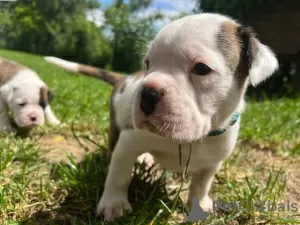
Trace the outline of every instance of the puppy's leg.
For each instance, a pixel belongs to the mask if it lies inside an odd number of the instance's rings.
[[[208,212],[212,212],[213,210],[213,202],[212,200],[208,195],[214,176],[221,166],[221,163],[218,164],[209,168],[206,168],[193,173],[191,182],[190,187],[188,201],[189,206],[193,205],[192,204],[192,200],[195,196],[196,197],[200,200],[200,205],[203,210]]]
[[[97,215],[104,215],[105,219],[106,220],[110,221],[123,215],[123,209],[131,211],[132,209],[130,204],[128,200],[128,187],[131,181],[131,176],[133,167],[136,160],[140,152],[135,151],[136,147],[132,138],[132,134],[130,134],[130,131],[121,131],[120,136],[115,148],[112,154],[108,173],[105,184],[104,191],[101,198],[97,208]]]
[[[16,130],[12,125],[8,114],[8,109],[3,99],[0,98],[0,131],[13,132],[17,131]]]
[[[56,117],[51,108],[49,104],[47,105],[46,106],[44,112],[45,110],[45,116],[49,124],[52,125],[56,126],[60,124],[61,123]]]

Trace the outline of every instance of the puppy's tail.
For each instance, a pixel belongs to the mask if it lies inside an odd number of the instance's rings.
[[[56,57],[48,56],[43,58],[49,63],[54,64],[57,66],[69,71],[80,73],[99,79],[100,79],[111,85],[113,85],[123,78],[124,77],[120,74],[113,72],[108,71],[90,66],[68,61]]]

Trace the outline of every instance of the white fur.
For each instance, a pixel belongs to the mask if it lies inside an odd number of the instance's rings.
[[[12,111],[14,121],[20,127],[40,126],[45,123],[44,112],[43,108],[39,105],[40,95],[40,87],[46,87],[46,85],[39,77],[35,72],[29,69],[22,69],[15,74],[10,80],[0,87],[0,131],[15,131],[11,124],[8,111]],[[61,122],[56,119],[49,104],[46,108],[47,109],[46,116],[49,118],[50,117],[49,123],[53,125],[57,125]],[[30,117],[36,117],[36,121],[32,121]],[[26,104],[24,106],[20,106],[21,102]]]
[[[113,105],[116,116],[116,121],[121,132],[113,152],[103,194],[98,205],[97,213],[104,215],[106,220],[112,220],[123,215],[123,208],[132,210],[127,194],[133,166],[137,158],[146,153],[150,153],[162,167],[179,172],[185,169],[191,145],[191,158],[189,170],[192,176],[189,197],[189,203],[194,196],[199,197],[202,208],[207,211],[212,211],[212,201],[208,195],[213,178],[225,159],[232,153],[237,139],[240,123],[240,119],[224,133],[218,136],[207,136],[208,131],[228,126],[233,114],[242,111],[244,107],[244,95],[247,83],[241,87],[237,79],[228,67],[226,60],[218,47],[217,39],[221,26],[225,22],[237,23],[231,19],[217,14],[200,14],[182,18],[173,22],[162,29],[151,43],[149,50],[145,58],[150,62],[150,67],[145,76],[134,82],[131,78],[127,78],[125,91],[121,94],[117,93],[113,98]],[[272,74],[277,68],[278,64],[276,58],[269,49],[257,41],[259,52],[249,74],[251,83],[257,84]],[[148,117],[140,109],[141,96],[140,98],[141,89],[145,86],[154,87],[158,90],[164,90],[164,95],[156,105],[155,111]],[[206,64],[214,70],[208,76],[201,76],[191,73],[193,66],[200,62]],[[178,143],[182,143],[181,152],[182,165],[179,164],[179,150]],[[132,122],[136,129],[124,129]]]
[[[126,128],[127,125],[132,124],[132,113],[131,113],[133,101],[132,95],[133,97],[137,89],[137,86],[140,84],[141,80],[136,80],[132,77],[127,77],[126,82],[124,93],[126,94],[121,94],[117,92],[113,99],[113,105],[117,105],[119,106],[115,113],[116,113],[116,121],[119,126],[123,129]]]
[[[251,69],[249,74],[250,82],[253,86],[255,86],[263,81],[269,77],[269,76],[275,71],[273,70],[278,68],[278,62],[274,55],[274,53],[266,46],[260,43],[258,43],[259,46],[259,50],[256,57],[257,59],[258,60],[254,61],[254,65]]]
[[[79,64],[74,62],[70,62],[56,57],[48,56],[43,58],[45,59],[45,60],[50,63],[54,64],[63,68],[69,70],[73,72],[78,72],[79,66]]]
[[[56,126],[61,124],[60,120],[58,119],[57,118],[53,112],[50,105],[48,104],[45,108],[44,110],[47,121],[48,119],[49,124],[54,125]]]

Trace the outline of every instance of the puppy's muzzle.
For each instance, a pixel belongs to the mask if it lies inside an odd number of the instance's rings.
[[[34,114],[30,114],[29,117],[31,122],[36,122],[37,120],[37,116]]]
[[[157,90],[152,87],[143,87],[141,93],[141,98],[140,107],[141,111],[145,113],[146,116],[148,116],[152,114],[155,111],[157,103],[160,101],[163,95],[163,92],[159,90]]]

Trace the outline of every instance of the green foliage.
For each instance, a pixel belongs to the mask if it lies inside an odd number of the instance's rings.
[[[262,102],[257,102],[253,101],[248,106],[245,113],[242,118],[242,125],[240,136],[245,139],[258,140],[266,141],[275,143],[279,145],[283,144],[283,140],[290,143],[293,139],[296,144],[296,140],[300,137],[300,119],[300,105],[299,98],[294,99],[282,98],[283,99],[271,100],[266,100]]]
[[[2,34],[7,34],[10,29],[10,28],[12,25],[11,16],[9,12],[9,9],[0,3],[0,34],[0,47],[3,47],[7,45],[7,38],[3,35],[1,35]]]
[[[99,66],[106,66],[111,56],[111,50],[108,42],[105,38],[101,29],[97,27],[94,23],[87,20],[85,14],[86,10],[100,6],[96,0],[71,0],[65,1],[55,0],[51,1],[37,0],[20,0],[16,2],[4,4],[5,8],[0,15],[7,20],[1,21],[0,32],[1,37],[5,37],[2,42],[5,47],[19,50],[27,52],[37,53],[47,55],[52,55]]]
[[[87,10],[99,8],[99,1],[95,0],[70,0],[66,1],[56,0],[51,1],[37,0],[20,0],[16,2],[0,3],[0,46],[7,48],[46,55],[53,55],[70,60],[124,72],[133,72],[141,69],[143,56],[148,41],[153,38],[155,33],[153,24],[155,20],[162,17],[159,13],[143,18],[137,16],[137,13],[147,8],[151,4],[152,0],[130,0],[127,4],[122,0],[114,1],[108,8],[104,10],[106,21],[103,28],[97,27],[94,23],[87,20],[86,16]],[[108,30],[112,35],[107,38],[104,34],[104,30]]]
[[[111,62],[113,70],[128,72],[133,72],[141,69],[142,65],[143,53],[145,51],[147,44],[154,36],[155,32],[153,23],[157,19],[163,17],[159,13],[149,16],[145,18],[140,18],[136,16],[135,12],[146,8],[151,4],[151,0],[144,1],[138,0],[132,0],[126,5],[123,0],[119,0],[110,6],[105,12],[106,20],[106,24],[107,28],[111,30],[113,34],[113,38],[112,45],[113,53],[112,62]]]
[[[48,30],[53,38],[54,54],[66,59],[85,63],[102,67],[105,67],[109,61],[111,56],[111,52],[110,43],[106,39],[100,29],[92,22],[87,21],[83,15],[79,15],[67,26],[63,26],[56,24],[58,26],[48,26]]]

